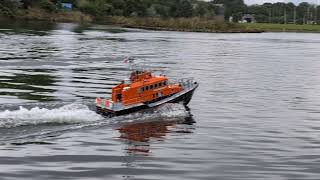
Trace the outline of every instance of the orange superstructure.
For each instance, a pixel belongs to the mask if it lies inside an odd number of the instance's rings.
[[[147,71],[135,71],[131,73],[130,80],[131,83],[127,84],[123,82],[112,89],[112,102],[121,102],[125,105],[130,105],[139,103],[143,103],[155,101],[163,97],[167,97],[183,90],[179,84],[171,84],[169,85],[167,76],[161,75],[153,75]]]

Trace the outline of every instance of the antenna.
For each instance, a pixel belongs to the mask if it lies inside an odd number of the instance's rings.
[[[128,57],[124,59],[123,62],[128,64],[130,70],[136,69],[135,59],[132,57]]]

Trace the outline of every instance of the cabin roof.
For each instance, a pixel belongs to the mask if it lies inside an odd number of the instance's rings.
[[[143,81],[141,81],[135,82],[131,84],[131,88],[136,88],[141,87],[145,85],[150,85],[163,81],[167,80],[168,78],[164,76],[153,76],[152,78],[146,79]]]

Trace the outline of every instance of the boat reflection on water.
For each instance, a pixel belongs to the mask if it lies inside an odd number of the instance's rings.
[[[126,150],[128,154],[138,154],[149,155],[151,152],[151,143],[154,142],[154,143],[164,141],[165,137],[168,133],[193,133],[194,128],[193,123],[195,123],[191,115],[183,118],[165,119],[152,120],[141,122],[136,122],[123,124],[123,125],[117,129],[120,133],[120,138],[126,141],[126,146],[127,144]]]

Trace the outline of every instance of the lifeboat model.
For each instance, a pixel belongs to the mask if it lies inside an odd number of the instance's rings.
[[[198,83],[190,79],[183,79],[176,83],[171,83],[165,75],[153,75],[150,71],[142,70],[133,70],[128,81],[128,82],[123,81],[118,85],[112,88],[112,95],[111,99],[106,99],[98,97],[96,99],[96,105],[98,113],[109,117],[127,114],[130,113],[145,109],[156,107],[166,103],[182,103],[186,106],[190,101],[196,88],[198,87]]]

